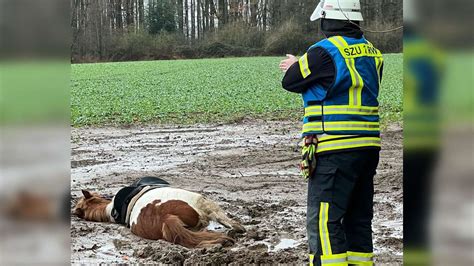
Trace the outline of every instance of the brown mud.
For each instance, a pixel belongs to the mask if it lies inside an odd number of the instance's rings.
[[[299,123],[290,122],[252,120],[230,125],[202,125],[187,127],[148,126],[125,128],[80,128],[72,130],[72,167],[71,186],[73,198],[80,197],[80,189],[88,189],[106,195],[111,195],[140,176],[153,175],[166,179],[174,186],[201,193],[214,200],[232,217],[242,222],[248,231],[243,235],[220,228],[215,230],[225,231],[237,240],[237,244],[231,247],[216,247],[208,249],[188,249],[162,241],[150,241],[134,236],[128,228],[115,224],[107,224],[84,222],[73,216],[71,226],[72,263],[126,263],[203,264],[305,264],[307,260],[307,247],[305,230],[306,196],[306,182],[299,175],[297,167],[299,159],[298,138]],[[402,265],[402,128],[398,125],[392,125],[383,131],[383,149],[376,179],[375,214],[373,226],[376,258],[378,265]]]

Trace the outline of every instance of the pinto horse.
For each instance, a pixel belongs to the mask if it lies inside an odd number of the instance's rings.
[[[111,222],[127,224],[131,229],[132,233],[143,238],[154,240],[160,239],[190,248],[199,247],[207,247],[220,244],[233,244],[235,240],[222,233],[201,230],[208,226],[210,221],[215,221],[238,232],[246,231],[239,223],[229,218],[217,204],[199,194],[182,189],[165,186],[158,187],[148,186],[138,186],[131,190],[140,191],[126,202],[126,206],[117,209],[117,202],[121,193],[125,188],[118,192],[112,200],[102,197],[96,193],[92,193],[86,190],[82,190],[83,197],[78,200],[73,212],[80,218],[90,221],[101,222]],[[119,215],[120,209],[125,210]]]

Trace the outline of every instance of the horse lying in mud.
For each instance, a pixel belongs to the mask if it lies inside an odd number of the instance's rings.
[[[169,183],[161,179],[153,177],[144,177],[128,187],[122,188],[111,200],[82,189],[83,196],[78,200],[73,212],[80,218],[90,221],[101,222],[111,222],[124,224],[131,228],[132,233],[143,238],[154,240],[160,239],[190,248],[199,247],[206,247],[221,244],[233,244],[235,240],[222,233],[206,231],[202,229],[207,227],[210,221],[215,221],[238,232],[246,231],[239,223],[229,218],[217,204],[197,193],[181,189],[170,187]]]

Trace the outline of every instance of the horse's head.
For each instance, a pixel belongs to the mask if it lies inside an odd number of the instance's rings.
[[[79,199],[74,209],[74,214],[78,216],[79,218],[92,221],[102,221],[104,222],[109,220],[108,215],[106,212],[106,206],[112,201],[102,197],[96,193],[92,193],[86,190],[82,190],[83,197]]]

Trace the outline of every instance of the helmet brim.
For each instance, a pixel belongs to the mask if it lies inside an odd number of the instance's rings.
[[[322,2],[320,2],[313,12],[310,18],[311,21],[315,21],[321,18],[323,18],[323,15]]]

